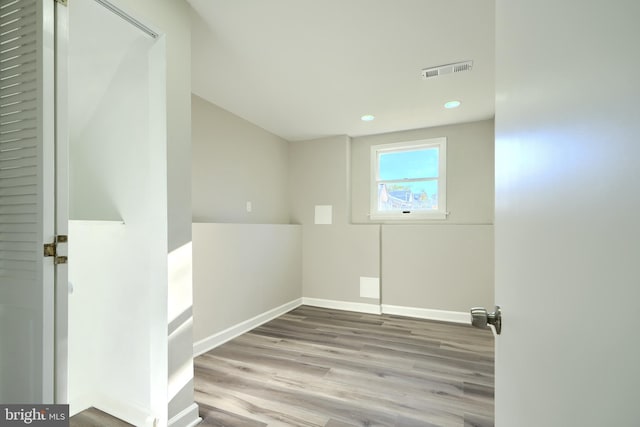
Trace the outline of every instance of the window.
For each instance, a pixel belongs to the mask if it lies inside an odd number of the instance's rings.
[[[435,138],[433,139],[371,146],[371,198],[370,215],[371,219],[386,220],[395,220],[446,219],[446,138]]]

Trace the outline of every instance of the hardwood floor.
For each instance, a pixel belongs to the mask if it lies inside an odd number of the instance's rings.
[[[387,315],[380,316],[302,306],[195,359],[195,382],[196,396],[204,426],[244,427],[273,426],[314,426],[337,427],[372,426],[426,427],[431,426],[492,426],[494,414],[494,341],[490,331],[475,329],[468,326],[420,320]]]
[[[70,418],[70,427],[130,427],[132,425],[95,408],[90,408],[77,414]]]

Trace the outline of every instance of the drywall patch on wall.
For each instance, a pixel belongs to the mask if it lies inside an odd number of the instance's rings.
[[[316,205],[315,208],[314,224],[321,225],[328,225],[332,224],[332,205]]]
[[[380,299],[380,281],[378,277],[360,277],[360,297],[367,298]]]

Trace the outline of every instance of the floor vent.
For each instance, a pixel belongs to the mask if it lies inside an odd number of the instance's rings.
[[[423,69],[421,73],[423,79],[428,79],[437,77],[442,75],[461,72],[466,71],[470,71],[473,66],[473,61],[464,61],[462,62],[454,63]]]

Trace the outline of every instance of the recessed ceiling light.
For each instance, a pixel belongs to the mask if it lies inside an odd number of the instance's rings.
[[[461,102],[456,100],[452,101],[449,101],[444,104],[444,107],[447,109],[453,109],[459,107],[461,104]]]
[[[376,118],[372,115],[368,114],[367,115],[363,115],[361,118],[362,121],[372,121]]]

